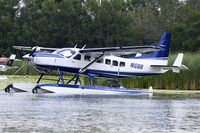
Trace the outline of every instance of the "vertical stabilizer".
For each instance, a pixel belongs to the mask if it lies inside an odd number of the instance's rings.
[[[183,58],[184,53],[183,55],[183,53],[179,53],[176,59],[173,64],[173,66],[181,67]]]
[[[171,33],[163,32],[162,36],[161,36],[160,40],[157,45],[157,46],[161,48],[161,49],[152,53],[151,53],[137,57],[135,58],[157,58],[162,57],[162,59],[165,58],[163,59],[168,59],[169,54],[169,50],[171,41],[172,35]]]
[[[12,54],[11,55],[9,58],[10,59],[15,59],[16,57],[16,55]]]
[[[182,63],[184,54],[183,53],[179,53],[175,61],[174,60],[172,71],[176,73],[179,73],[181,69],[189,69],[184,65]]]

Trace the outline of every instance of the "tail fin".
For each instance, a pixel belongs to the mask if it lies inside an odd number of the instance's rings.
[[[183,66],[182,62],[184,54],[183,53],[179,53],[175,61],[174,60],[172,71],[178,73],[179,73],[181,69],[188,69],[184,64]]]
[[[15,59],[16,57],[16,55],[12,54],[11,55],[9,58],[10,59]]]
[[[183,57],[183,53],[179,53],[174,62],[173,65],[174,66],[180,67],[182,64]]]
[[[144,58],[148,58],[163,57],[168,57],[169,55],[169,51],[171,40],[172,35],[171,33],[163,32],[163,33],[158,44],[156,45],[161,48],[162,48],[161,50],[157,51],[154,52],[149,54],[143,55],[140,57]]]

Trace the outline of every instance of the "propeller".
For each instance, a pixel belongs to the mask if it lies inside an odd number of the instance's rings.
[[[36,52],[41,51],[43,47],[33,46],[35,47],[23,46],[13,46],[14,49],[18,49],[19,50],[19,54],[22,59],[26,54],[26,57],[31,56]],[[46,48],[49,49],[53,50],[55,48]],[[24,51],[30,51],[30,52],[28,55],[27,52]]]
[[[26,46],[13,46],[14,49],[18,49],[19,50],[19,54],[21,58],[25,59],[28,61],[24,61],[23,64],[14,74],[18,73],[22,68],[27,67],[26,72],[26,74],[29,74],[29,71],[33,69],[28,68],[30,67],[29,65],[39,72],[41,72],[41,71],[37,69],[34,65],[32,65],[30,61],[33,59],[33,54],[36,52],[44,50],[47,51],[54,51],[58,49],[59,48],[52,48],[42,47],[36,46],[32,47]],[[28,51],[30,52],[29,54],[24,51]]]
[[[32,47],[20,48],[15,48],[18,46],[16,46],[13,48],[19,49],[19,54],[21,58],[26,59],[29,61],[33,58],[33,54],[38,51],[41,51],[41,47],[36,46]],[[31,52],[29,54],[25,52],[25,49],[27,52],[27,50]]]
[[[32,48],[32,52],[28,55],[31,56],[36,52],[41,51],[41,47],[35,46],[33,47]]]
[[[21,66],[13,75],[18,73],[18,72],[24,68],[26,69],[26,75],[28,75],[30,70],[32,70],[30,67],[30,66],[37,71],[40,72],[35,66],[30,63],[32,62],[30,62],[33,57],[32,55],[36,52],[41,50],[41,48],[37,46],[32,47],[20,48],[21,47],[17,48],[17,46],[16,46],[13,48],[19,49],[19,54],[21,58],[25,59],[25,61],[23,61],[23,64]],[[28,55],[25,51],[26,50],[27,50],[31,51]]]

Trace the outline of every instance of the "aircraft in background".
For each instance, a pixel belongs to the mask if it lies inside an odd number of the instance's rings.
[[[128,46],[116,47],[94,48],[84,48],[84,47],[80,49],[75,47],[73,48],[57,48],[33,47],[18,46],[14,46],[15,49],[24,50],[32,50],[30,54],[24,55],[23,58],[27,59],[35,66],[40,69],[47,70],[53,70],[58,71],[59,77],[58,84],[60,81],[61,85],[70,84],[75,79],[75,86],[79,81],[81,85],[81,81],[79,77],[81,75],[88,76],[90,81],[90,85],[93,86],[93,82],[97,77],[110,78],[116,79],[135,76],[140,76],[159,75],[165,73],[170,70],[174,72],[179,73],[183,69],[189,69],[184,65],[182,63],[183,57],[183,53],[179,53],[176,59],[172,65],[168,65],[168,60],[170,44],[172,35],[169,33],[164,32],[161,37],[160,40],[156,46],[152,45],[140,46]],[[63,72],[67,72],[75,74],[73,78],[66,82],[64,81],[63,76]],[[42,73],[37,83],[39,83],[45,73]],[[40,52],[43,50],[51,51],[53,52]],[[129,56],[134,54],[136,56]],[[44,87],[48,87],[48,83],[47,85]]]
[[[2,55],[1,59],[0,57],[0,71],[7,71],[8,69],[19,68],[17,67],[12,67],[12,65],[16,57],[16,55],[12,54],[11,55],[9,58],[5,57],[5,55]]]
[[[3,54],[1,58],[0,59],[0,71],[3,71],[4,72],[8,70],[8,69],[19,68],[17,67],[12,67],[12,65],[16,57],[16,55],[12,54],[11,55],[8,59],[4,54]],[[0,77],[0,81],[7,80],[7,77],[5,75],[1,75]]]

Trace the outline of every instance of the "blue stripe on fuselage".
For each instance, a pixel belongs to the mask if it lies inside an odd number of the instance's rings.
[[[143,76],[154,75],[158,75],[161,73],[141,73],[125,72],[119,72],[119,76],[118,73],[118,72],[109,71],[95,70],[88,69],[82,74],[87,75],[88,75],[92,74],[98,76],[96,77],[101,77],[116,78],[123,78],[133,76]],[[60,69],[58,70],[63,71],[74,73],[79,73],[80,68],[79,70],[79,68],[65,67],[58,66],[42,65],[36,65],[36,67],[44,68],[49,69],[56,70]]]

